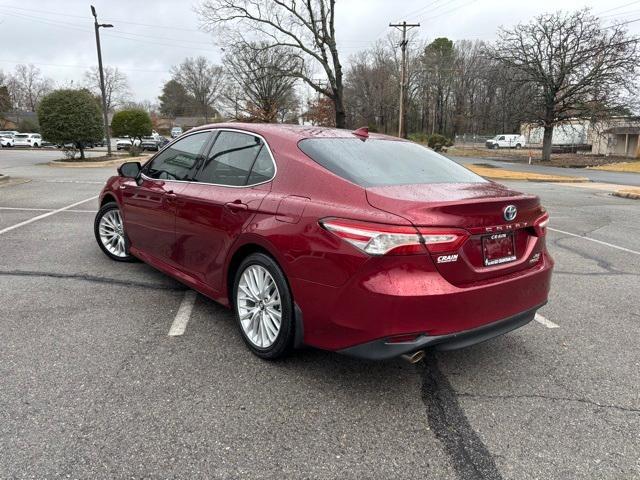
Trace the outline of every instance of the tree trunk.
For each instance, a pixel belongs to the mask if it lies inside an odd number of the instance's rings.
[[[335,123],[337,128],[346,128],[346,115],[343,101],[341,87],[336,93],[334,98],[335,116]]]
[[[542,158],[543,161],[550,161],[552,149],[552,143],[553,129],[554,129],[553,125],[545,125],[544,128]]]
[[[81,160],[84,160],[85,158],[84,152],[84,148],[81,143],[79,147],[80,152],[80,156]]]

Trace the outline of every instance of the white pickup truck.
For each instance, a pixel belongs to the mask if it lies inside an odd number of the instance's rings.
[[[521,135],[515,134],[500,134],[491,139],[487,140],[485,145],[488,149],[509,148],[514,148],[519,149],[525,146],[525,137]]]

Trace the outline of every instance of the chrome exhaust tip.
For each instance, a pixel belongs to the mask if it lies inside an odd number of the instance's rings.
[[[419,350],[410,354],[405,354],[401,355],[402,358],[408,362],[412,364],[415,364],[419,362],[424,358],[425,354],[424,350]]]

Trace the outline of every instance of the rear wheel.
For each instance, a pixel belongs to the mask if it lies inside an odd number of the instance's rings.
[[[233,296],[237,321],[244,341],[254,354],[265,359],[275,359],[280,358],[288,354],[292,347],[294,334],[293,305],[291,294],[284,274],[276,262],[270,257],[261,253],[255,253],[244,259],[237,270],[234,281]]]
[[[520,143],[519,143],[515,145],[516,150],[517,149],[521,149],[522,147]]]
[[[95,218],[94,225],[94,232],[97,242],[104,253],[114,261],[129,262],[135,261],[135,257],[131,256],[129,252],[129,243],[125,232],[121,214],[117,204],[113,202],[109,202],[102,207],[98,212]]]

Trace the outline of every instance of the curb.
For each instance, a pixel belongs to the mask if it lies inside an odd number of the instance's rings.
[[[611,195],[623,198],[633,199],[640,200],[640,193],[636,193],[628,191],[623,190],[619,190],[614,192]]]
[[[104,161],[88,161],[84,162],[80,161],[73,162],[61,161],[51,161],[47,163],[48,166],[62,168],[98,168],[114,166],[118,166],[125,162],[134,161],[138,161],[142,162],[149,158],[149,156],[139,156],[137,157],[127,157]]]
[[[483,177],[498,181],[523,181],[541,183],[583,183],[590,182],[589,178],[584,177],[553,175],[529,172],[524,172],[500,168],[498,167],[494,168],[478,166],[472,165],[466,165],[467,169]]]

